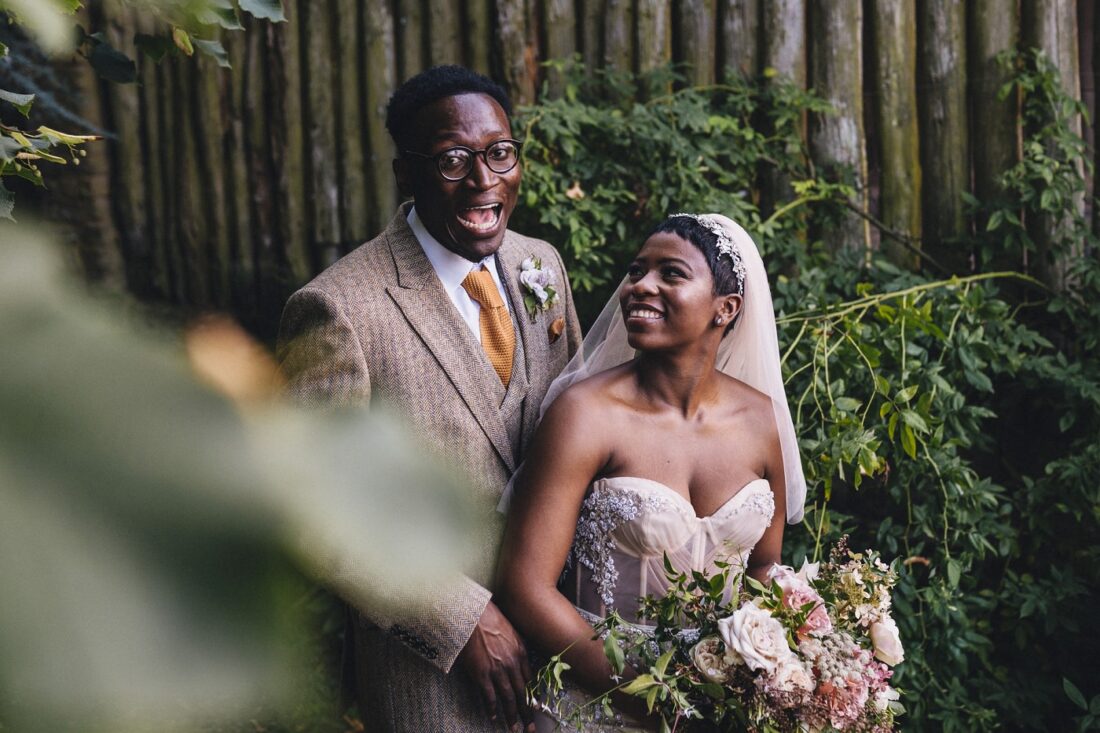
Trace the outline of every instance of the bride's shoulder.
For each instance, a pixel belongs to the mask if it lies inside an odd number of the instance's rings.
[[[774,425],[774,410],[771,399],[768,395],[740,380],[723,374],[721,379],[723,401],[731,414],[768,424]]]
[[[573,384],[564,390],[551,405],[550,410],[561,415],[580,415],[594,410],[605,411],[612,408],[623,401],[625,393],[629,386],[630,374],[627,365],[621,365],[588,377]]]

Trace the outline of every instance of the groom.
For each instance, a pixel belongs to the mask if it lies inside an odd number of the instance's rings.
[[[392,95],[386,122],[399,154],[392,166],[398,187],[413,202],[402,205],[384,231],[334,264],[289,299],[281,321],[278,355],[293,395],[308,404],[383,405],[403,416],[414,432],[468,479],[483,517],[477,562],[453,588],[433,595],[432,609],[400,618],[383,618],[365,611],[354,624],[355,687],[367,730],[403,733],[490,731],[526,718],[523,688],[529,674],[523,642],[492,601],[492,580],[504,520],[494,508],[536,425],[540,404],[549,384],[580,345],[580,329],[560,256],[550,244],[506,230],[521,184],[520,143],[512,137],[509,100],[503,89],[489,79],[458,66],[435,67],[407,81]],[[416,522],[416,517],[394,517],[395,521]],[[544,286],[553,277],[555,296]]]

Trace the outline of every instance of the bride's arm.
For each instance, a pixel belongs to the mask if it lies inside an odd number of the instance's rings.
[[[763,582],[767,583],[767,574],[772,565],[781,562],[781,554],[783,534],[786,521],[786,484],[782,451],[775,422],[774,413],[769,402],[766,415],[761,417],[771,427],[767,442],[764,477],[768,480],[773,494],[775,510],[770,524],[750,554],[747,571],[749,575]]]
[[[591,391],[572,388],[561,395],[545,415],[536,434],[515,487],[499,568],[500,604],[508,617],[533,646],[545,653],[556,654],[569,647],[563,658],[571,665],[574,677],[589,690],[600,694],[616,685],[610,678],[613,673],[600,641],[592,641],[593,630],[556,586],[574,537],[576,523],[588,485],[607,463],[610,456],[607,438],[608,426],[603,422],[597,398]]]

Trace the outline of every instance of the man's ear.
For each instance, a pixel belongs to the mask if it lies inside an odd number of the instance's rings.
[[[412,181],[411,178],[412,173],[409,167],[408,160],[402,157],[397,157],[392,162],[392,168],[397,186],[400,193],[403,197],[408,198],[413,195]]]

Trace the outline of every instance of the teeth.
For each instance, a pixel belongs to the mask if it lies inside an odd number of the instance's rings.
[[[646,308],[632,308],[629,313],[630,317],[634,317],[653,320],[659,319],[663,317],[659,312]]]
[[[481,206],[470,207],[466,210],[492,210],[495,215],[492,220],[483,224],[479,224],[464,218],[460,215],[457,217],[464,227],[477,231],[488,231],[495,227],[499,221],[499,204],[488,204]]]

